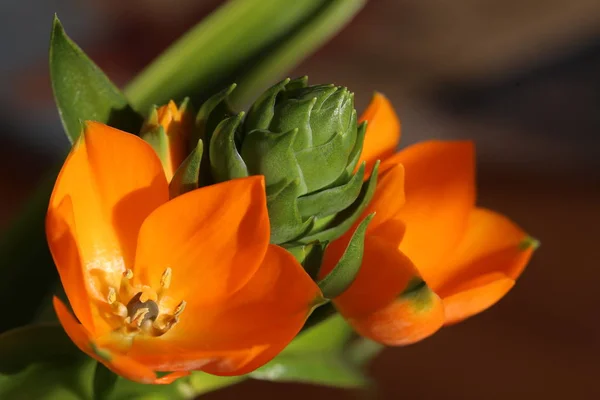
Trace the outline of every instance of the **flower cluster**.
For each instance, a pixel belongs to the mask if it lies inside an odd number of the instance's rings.
[[[65,162],[52,193],[46,223],[47,239],[73,312],[55,298],[55,310],[67,334],[79,348],[122,376],[144,383],[168,383],[196,369],[218,375],[241,375],[256,369],[275,357],[299,333],[313,309],[330,300],[359,334],[387,345],[404,345],[423,339],[442,327],[481,312],[504,296],[524,269],[537,243],[506,217],[475,205],[474,151],[471,142],[423,142],[395,152],[400,138],[400,123],[387,98],[377,93],[361,118],[357,118],[351,92],[331,85],[308,86],[305,78],[277,84],[256,101],[247,116],[234,114],[227,108],[227,90],[204,102],[195,120],[187,103],[179,107],[172,102],[153,111],[137,136],[89,120]],[[324,249],[314,270],[314,257],[307,257],[308,249]],[[338,279],[336,290],[329,290],[333,278]],[[354,274],[348,265],[359,265]]]

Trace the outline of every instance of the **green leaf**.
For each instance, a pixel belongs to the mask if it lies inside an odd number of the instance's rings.
[[[250,377],[263,380],[287,382],[299,382],[346,388],[357,388],[366,386],[370,381],[358,367],[345,357],[344,350],[352,334],[352,330],[340,315],[334,315],[323,322],[304,331],[281,353],[273,360],[264,366],[251,373]]]
[[[237,150],[235,142],[235,133],[242,121],[244,113],[241,113],[236,116],[222,121],[216,128],[212,136],[209,149],[210,155],[210,164],[213,177],[216,182],[221,182],[232,179],[240,178],[248,176],[248,169],[244,161]]]
[[[360,8],[366,0],[306,0],[300,1],[278,0],[231,0],[183,36],[146,68],[126,89],[127,96],[138,110],[145,110],[152,104],[159,104],[188,95],[196,102],[221,89],[232,82],[238,82],[241,92],[234,97],[238,106],[267,86],[271,79],[286,72],[312,51],[321,45],[347,22]]]
[[[241,78],[236,79],[240,84],[238,89],[231,98],[231,104],[235,107],[241,107],[250,102],[255,94],[271,83],[275,79],[294,67],[303,59],[307,57],[344,27],[352,18],[363,7],[367,0],[328,0],[321,1],[320,7],[287,35],[265,52],[266,54],[259,58],[256,63],[246,70]]]
[[[31,365],[17,374],[13,375],[0,375],[0,398],[4,399],[67,400],[92,400],[92,377],[95,370],[96,362],[87,356],[75,359],[56,359],[52,361],[36,363]]]
[[[198,140],[198,143],[192,151],[179,167],[176,171],[169,185],[169,191],[170,199],[198,188],[198,182],[203,151],[203,144],[202,140]]]
[[[357,388],[366,386],[369,382],[361,371],[338,355],[333,355],[320,353],[302,354],[291,354],[289,353],[280,355],[273,361],[251,373],[251,377],[255,379],[274,381],[308,383],[346,388]]]
[[[365,367],[370,362],[385,349],[384,345],[363,337],[359,337],[350,344],[346,350],[348,359],[357,366]]]
[[[375,214],[369,214],[359,225],[353,234],[347,247],[342,256],[332,271],[324,278],[317,283],[326,298],[332,299],[343,293],[352,283],[355,279],[361,267],[364,249],[364,242],[367,226]]]
[[[91,381],[95,361],[88,357],[73,344],[59,324],[45,324],[19,328],[6,332],[0,336],[0,399],[39,399],[43,400],[60,399],[70,400],[91,399],[92,392]]]
[[[63,359],[68,358],[77,358],[84,355],[72,342],[65,333],[62,327],[58,324],[41,324],[18,328],[8,331],[0,335],[0,373],[5,374],[14,374],[37,362],[48,362],[59,358]]]
[[[96,369],[94,374],[93,383],[94,400],[107,400],[113,391],[116,381],[117,383],[118,376],[107,368],[101,363],[97,362]]]
[[[55,16],[51,35],[49,60],[51,81],[55,99],[65,131],[71,142],[75,141],[81,133],[81,121],[88,120],[98,121],[123,130],[134,133],[138,132],[142,122],[142,117],[135,113],[124,96],[105,75],[66,34],[58,18]]]

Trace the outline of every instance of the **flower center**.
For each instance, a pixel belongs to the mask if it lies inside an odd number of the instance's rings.
[[[153,336],[161,336],[172,328],[177,322],[186,305],[186,301],[181,301],[175,308],[165,306],[164,297],[165,293],[170,287],[172,272],[171,268],[167,268],[161,276],[160,287],[157,291],[148,286],[134,286],[131,282],[133,278],[133,271],[129,269],[124,272],[119,289],[108,287],[107,302],[111,307],[112,313],[119,321],[118,327],[114,330],[129,336],[137,335],[141,333]],[[118,298],[129,298],[128,303],[121,302]]]

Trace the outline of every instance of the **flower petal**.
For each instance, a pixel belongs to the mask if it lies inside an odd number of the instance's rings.
[[[212,303],[232,294],[248,282],[260,266],[268,247],[270,233],[263,176],[256,176],[233,180],[195,190],[179,196],[158,208],[148,217],[141,228],[134,271],[134,281],[156,288],[160,287],[160,277],[167,267],[172,268],[172,281],[169,293],[178,296],[177,301],[185,300],[189,307]]]
[[[384,238],[366,234],[362,264],[355,280],[349,288],[334,300],[335,305],[342,315],[347,318],[362,317],[378,311],[393,302],[406,288],[411,279],[419,277],[418,273],[411,261],[397,249],[394,239],[389,237]],[[322,268],[319,275],[322,280],[335,266],[345,250],[349,239],[346,235],[327,246]],[[402,231],[397,233],[402,236]]]
[[[386,345],[395,346],[404,346],[420,341],[431,335],[441,328],[444,322],[444,307],[440,298],[424,284],[417,289],[409,291],[401,296],[385,307],[363,317],[351,318],[348,321],[359,334]]]
[[[90,356],[103,364],[112,371],[119,375],[136,382],[157,384],[168,383],[186,374],[179,374],[157,378],[153,370],[125,355],[105,349],[99,348],[95,343],[93,338],[83,325],[79,324],[61,301],[55,296],[53,302],[56,313],[61,324],[70,338],[77,346],[81,350]]]
[[[364,216],[374,213],[376,213],[369,225],[368,230],[372,231],[382,224],[392,219],[396,219],[396,215],[400,212],[405,203],[405,170],[402,164],[397,164],[379,178],[373,198],[363,213]]]
[[[146,216],[154,209],[168,199],[168,188],[160,162],[149,145],[135,136],[96,122],[87,122],[81,139],[75,144],[58,177],[50,200],[49,213],[53,214],[67,196],[71,198],[73,222],[77,227],[77,235],[73,238],[79,250],[82,266],[90,271],[90,292],[98,298],[106,295],[98,284],[99,278],[104,282],[116,281],[126,265],[133,265],[138,230]],[[62,251],[60,241],[51,240],[50,246],[59,270],[72,267],[62,265],[56,254]],[[48,236],[55,236],[55,227],[53,223],[47,226]]]
[[[535,248],[535,243],[517,226],[504,216],[489,210],[478,208],[472,211],[468,220],[468,229],[456,251],[454,256],[441,268],[430,283],[447,305],[447,323],[454,323],[484,310],[495,303],[508,292],[529,261]]]
[[[138,360],[159,370],[199,369],[217,375],[238,375],[247,373],[259,367],[277,355],[299,332],[316,301],[321,295],[319,289],[289,252],[275,245],[270,245],[261,266],[250,281],[235,294],[219,303],[187,310],[182,316],[180,322],[161,338],[137,340],[129,353]]]
[[[503,297],[514,285],[514,280],[500,273],[493,273],[479,277],[470,282],[466,283],[466,287],[455,293],[443,298],[445,313],[445,324],[450,325],[461,321],[485,310],[493,305]]]
[[[392,155],[399,144],[401,132],[400,129],[400,122],[389,100],[383,94],[376,92],[373,97],[369,105],[360,118],[359,122],[368,121],[367,130],[359,163],[365,160],[370,167],[374,164],[376,160],[382,160]]]
[[[400,248],[413,262],[428,283],[439,271],[439,264],[452,252],[465,232],[468,216],[474,205],[475,198],[473,145],[469,142],[451,142],[429,141],[408,147],[387,160],[388,169],[402,163],[406,174],[404,189],[407,201],[396,216],[406,224],[406,233],[402,241]]]
[[[70,196],[66,196],[57,206],[49,210],[46,219],[47,240],[52,253],[55,264],[61,266],[58,270],[62,284],[75,314],[80,321],[93,332],[95,324],[93,319],[89,301],[88,288],[86,284],[87,278],[87,273],[82,266],[80,254],[75,241],[76,233],[75,229],[72,204]]]

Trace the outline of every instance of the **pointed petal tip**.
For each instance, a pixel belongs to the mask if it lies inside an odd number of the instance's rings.
[[[362,318],[349,319],[349,321],[359,334],[380,343],[390,346],[404,346],[418,342],[434,334],[444,325],[445,318],[442,300],[421,280],[421,282],[410,284],[407,288],[395,301],[386,307]]]
[[[536,250],[540,247],[541,243],[539,240],[531,236],[526,236],[519,244],[519,250],[524,251],[529,249]]]

